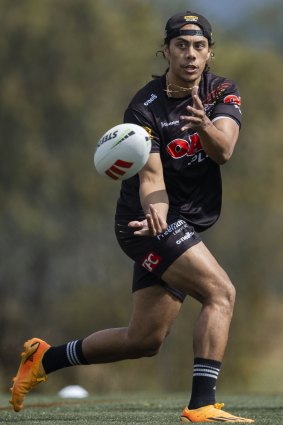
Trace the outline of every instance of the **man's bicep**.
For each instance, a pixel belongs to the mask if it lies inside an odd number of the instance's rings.
[[[239,131],[240,129],[238,123],[232,118],[223,116],[213,121],[214,126],[220,131],[221,131],[227,136],[229,141],[234,145],[236,144],[239,135]]]

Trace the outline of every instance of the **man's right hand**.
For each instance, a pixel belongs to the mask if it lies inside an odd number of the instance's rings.
[[[132,221],[128,223],[129,227],[138,229],[133,233],[138,236],[155,236],[162,233],[166,230],[168,226],[166,221],[159,215],[157,211],[151,203],[149,206],[149,212],[144,220],[140,221]]]

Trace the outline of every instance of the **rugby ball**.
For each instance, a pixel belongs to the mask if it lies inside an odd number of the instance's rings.
[[[129,123],[122,123],[108,130],[100,139],[97,144],[96,150],[94,154],[94,164],[97,171],[100,175],[107,176],[114,180],[125,180],[137,174],[147,162],[151,148],[151,140],[148,132],[142,127],[138,125]]]

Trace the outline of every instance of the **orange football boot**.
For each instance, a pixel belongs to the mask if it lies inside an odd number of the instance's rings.
[[[10,402],[13,406],[14,410],[18,413],[23,407],[23,402],[26,394],[35,386],[39,383],[48,380],[42,364],[42,359],[44,354],[51,346],[44,341],[37,338],[33,338],[25,342],[24,346],[24,350],[21,354],[21,362],[16,376],[13,380],[14,383],[11,389],[12,395]]]
[[[235,416],[227,412],[221,410],[224,405],[223,403],[215,403],[217,404],[204,406],[196,409],[191,409],[185,408],[182,413],[180,420],[182,422],[222,422],[249,423],[253,423],[254,420]]]

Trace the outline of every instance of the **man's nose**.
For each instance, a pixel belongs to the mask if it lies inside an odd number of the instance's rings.
[[[195,51],[193,47],[194,46],[189,46],[187,49],[186,53],[186,57],[189,58],[195,58]]]

